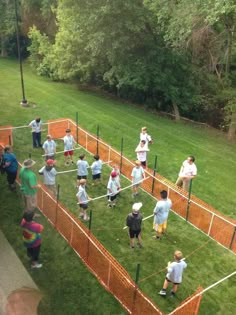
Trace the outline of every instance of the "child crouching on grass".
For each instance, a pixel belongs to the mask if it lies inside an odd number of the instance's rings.
[[[158,293],[162,296],[166,296],[166,290],[168,286],[168,285],[171,281],[173,283],[173,287],[170,293],[170,297],[174,297],[179,285],[181,284],[182,280],[182,275],[184,270],[187,266],[187,265],[183,259],[183,255],[181,251],[177,250],[176,250],[174,254],[174,257],[175,261],[173,262],[168,262],[167,269],[167,273],[166,278],[164,282],[162,290]]]

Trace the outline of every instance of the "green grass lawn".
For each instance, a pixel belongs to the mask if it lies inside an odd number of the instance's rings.
[[[40,116],[44,121],[55,118],[68,117],[75,119],[75,112],[79,112],[79,123],[90,132],[96,133],[97,125],[100,125],[100,136],[114,147],[120,148],[121,139],[123,135],[125,145],[124,154],[130,158],[135,159],[134,150],[138,142],[140,129],[143,125],[147,125],[155,141],[149,156],[150,165],[157,154],[159,173],[175,182],[182,161],[190,154],[195,155],[199,173],[193,184],[193,193],[229,216],[236,218],[233,202],[236,193],[235,188],[235,145],[227,142],[223,135],[217,132],[170,121],[132,106],[86,92],[81,92],[73,85],[52,82],[36,76],[25,66],[25,82],[27,99],[37,104],[36,108],[23,108],[19,105],[20,95],[19,74],[16,62],[7,60],[0,60],[0,76],[2,84],[0,90],[1,116],[0,125],[11,124],[15,126],[26,125],[35,117]],[[143,228],[143,238],[144,248],[133,252],[129,249],[127,232],[122,229],[127,215],[130,211],[133,201],[130,190],[122,192],[116,210],[107,209],[105,199],[90,205],[93,212],[92,230],[95,235],[126,269],[134,279],[137,263],[141,263],[140,288],[151,297],[163,311],[168,312],[174,309],[183,300],[195,291],[199,285],[207,287],[235,270],[236,257],[229,251],[224,249],[172,213],[169,218],[168,237],[158,242],[152,240],[152,220],[145,221]],[[40,307],[40,314],[126,314],[117,302],[97,284],[94,277],[89,274],[78,258],[66,244],[41,217],[39,220],[46,225],[42,257],[45,267],[37,273],[31,272],[33,277],[45,295]],[[18,199],[11,198],[12,194],[5,189],[3,176],[1,180],[1,196],[8,200],[2,209],[0,226],[27,268],[28,263],[21,245],[19,222],[22,212],[22,206]],[[164,299],[158,296],[157,291],[161,288],[165,275],[163,269],[172,258],[175,248],[181,249],[187,258],[188,267],[176,300]],[[235,277],[207,292],[202,299],[200,314],[234,314],[235,282]],[[23,161],[31,152],[32,158],[36,160],[35,171],[39,169],[43,163],[40,150],[32,150],[30,130],[18,129],[14,131],[14,148],[19,161]],[[61,186],[61,200],[73,213],[78,214],[75,196],[76,192],[75,175],[58,175],[57,181]],[[104,167],[103,182],[101,186],[92,187],[88,182],[88,193],[93,197],[105,194],[109,169]],[[151,197],[142,193],[140,199],[144,204],[142,211],[144,216],[151,214],[155,203]],[[59,156],[57,165],[59,171],[63,169],[63,157]],[[129,184],[124,178],[121,185],[125,186]],[[87,153],[88,160],[91,164],[92,159]]]

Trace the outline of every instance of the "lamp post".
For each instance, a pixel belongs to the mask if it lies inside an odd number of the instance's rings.
[[[24,82],[23,73],[22,62],[20,46],[19,34],[18,21],[18,15],[17,4],[17,0],[14,0],[15,8],[15,13],[16,31],[17,47],[18,53],[18,57],[20,68],[21,85],[22,93],[22,100],[20,104],[25,107],[28,106],[27,99],[26,101],[25,95]]]

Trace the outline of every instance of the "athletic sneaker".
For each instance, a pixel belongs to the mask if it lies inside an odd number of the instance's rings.
[[[83,218],[84,217],[84,213],[81,212],[79,215],[80,218]]]
[[[107,207],[112,208],[112,205],[110,204],[108,204]]]
[[[137,243],[137,245],[139,248],[143,248],[143,245],[141,243]]]
[[[160,236],[158,236],[155,235],[151,237],[154,238],[156,240],[161,240]]]
[[[88,216],[83,218],[85,222],[86,221],[89,221],[90,219],[90,217]]]
[[[164,296],[166,296],[166,290],[164,290],[162,289],[159,293],[159,295]]]
[[[34,264],[33,265],[32,263],[31,268],[37,268],[37,269],[42,267],[42,264],[38,263]]]
[[[170,297],[173,298],[175,297],[175,294],[172,290],[170,293]]]

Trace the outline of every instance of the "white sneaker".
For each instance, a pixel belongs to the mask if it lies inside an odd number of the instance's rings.
[[[42,267],[42,264],[38,263],[34,264],[33,265],[32,263],[31,268],[37,268],[37,269]]]
[[[89,221],[90,219],[90,217],[89,216],[85,217],[84,215],[84,219],[83,217],[84,221]]]
[[[166,290],[164,290],[162,289],[159,293],[159,295],[164,296],[166,296]]]

